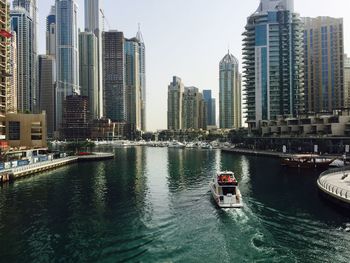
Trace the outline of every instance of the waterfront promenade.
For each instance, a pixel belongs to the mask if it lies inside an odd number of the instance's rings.
[[[108,153],[93,153],[88,155],[70,156],[49,161],[41,162],[28,165],[24,166],[17,167],[1,171],[0,174],[0,182],[6,182],[11,180],[15,180],[20,178],[38,173],[54,169],[71,164],[76,162],[89,161],[97,161],[110,159],[114,158],[114,154]]]
[[[321,174],[317,182],[319,189],[334,201],[344,206],[350,207],[350,167],[346,167],[348,168],[344,168],[329,170]]]
[[[248,149],[236,148],[232,148],[224,147],[220,149],[222,152],[226,152],[238,154],[248,155],[263,156],[277,158],[287,158],[295,155],[299,153],[292,154],[294,153],[285,153],[276,151],[256,150]],[[324,155],[323,153],[322,157],[324,157],[332,159],[344,159],[343,155],[338,155],[330,154]]]

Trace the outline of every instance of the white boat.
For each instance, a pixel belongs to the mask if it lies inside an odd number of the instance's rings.
[[[229,171],[223,171],[225,172],[220,172],[215,176],[210,184],[210,188],[214,199],[220,208],[242,208],[243,206],[241,194],[238,188],[238,183],[235,177],[233,172]]]
[[[169,143],[168,147],[171,148],[185,148],[185,145],[182,143],[177,141],[173,141]]]
[[[202,149],[212,149],[212,147],[209,143],[203,142],[198,146]]]

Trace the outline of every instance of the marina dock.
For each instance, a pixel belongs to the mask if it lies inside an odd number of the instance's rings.
[[[114,154],[106,153],[94,153],[89,155],[73,156],[62,158],[57,159],[50,161],[41,162],[13,168],[12,169],[4,170],[0,172],[0,183],[2,183],[18,179],[27,176],[46,171],[51,170],[77,162],[98,161],[112,159],[114,158]]]
[[[340,205],[345,207],[350,208],[350,167],[345,167],[347,168],[343,168],[328,170],[321,174],[317,182],[319,188],[330,200],[334,201]]]

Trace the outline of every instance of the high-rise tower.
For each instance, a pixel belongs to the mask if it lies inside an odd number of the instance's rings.
[[[57,85],[56,108],[56,123],[58,130],[62,125],[63,103],[66,97],[75,94],[79,94],[79,80],[78,49],[78,38],[77,15],[78,6],[74,0],[56,0],[56,52],[57,74]]]
[[[98,117],[103,117],[103,80],[102,57],[102,32],[101,27],[100,10],[100,0],[85,0],[85,31],[93,33],[96,37],[97,41],[97,59],[98,57],[97,73],[98,81],[97,79],[98,107]]]
[[[79,75],[81,91],[81,95],[88,97],[88,108],[92,119],[99,119],[99,107],[98,80],[98,45],[96,36],[91,32],[79,32]]]
[[[139,65],[140,73],[139,71],[140,84],[141,96],[140,94],[141,100],[141,129],[142,131],[146,131],[147,126],[146,119],[146,49],[143,37],[139,26],[138,34],[137,32],[136,39],[138,40],[139,50]]]
[[[247,110],[247,121],[250,128],[255,128],[260,125],[260,121],[273,119],[280,115],[296,115],[304,111],[303,92],[303,71],[302,26],[300,18],[294,11],[294,0],[261,0],[259,7],[247,20],[244,34],[243,47],[243,59],[245,90],[245,106]]]
[[[306,112],[331,112],[336,109],[341,109],[344,105],[344,49],[343,26],[343,18],[320,17],[315,18],[303,18],[304,26],[304,53],[305,99]]]
[[[18,45],[18,52],[21,52],[21,46],[23,45],[27,46],[29,51],[26,52],[32,56],[28,60],[31,73],[24,72],[20,66],[18,68],[18,74],[24,78],[30,77],[29,84],[29,91],[26,96],[30,96],[27,98],[22,98],[22,101],[29,101],[29,105],[27,107],[26,103],[18,105],[20,110],[24,111],[28,110],[34,112],[38,110],[38,76],[37,72],[38,68],[38,54],[37,37],[38,39],[37,28],[38,24],[37,19],[37,0],[13,0],[13,8],[19,10],[23,8],[26,12],[27,19],[31,20],[24,23],[31,24],[27,29],[23,28],[19,30],[25,30],[28,32],[17,32],[16,30]],[[26,34],[28,35],[30,43],[23,43],[23,41],[28,41],[22,38]],[[19,55],[17,59],[22,60],[21,55]],[[18,89],[20,90],[23,88],[19,86]],[[17,83],[21,86],[20,82]],[[24,26],[26,24],[21,24]],[[17,93],[20,95],[20,92]],[[27,62],[23,62],[24,64]]]
[[[125,71],[125,41],[123,32],[115,31],[109,31],[107,32],[103,32],[103,51],[102,55],[103,61],[103,70],[104,88],[103,92],[104,96],[104,115],[113,121],[118,122],[126,122],[127,118],[126,101]]]
[[[184,85],[179,77],[174,76],[172,81],[168,87],[168,110],[167,114],[168,130],[181,130],[182,128],[183,123],[182,116],[183,104],[182,106],[183,101]]]
[[[212,98],[212,90],[203,90],[203,96],[204,100],[206,103],[207,111],[206,116],[207,114],[207,119],[206,121],[208,126],[216,126],[216,99],[214,98]]]
[[[241,108],[241,76],[239,72],[239,64],[237,59],[233,55],[228,52],[225,56],[220,63],[220,87],[219,102],[220,114],[219,118],[220,122],[220,128],[225,129],[230,129],[234,128],[237,129],[241,127],[241,121],[242,117]]]
[[[55,57],[56,55],[56,7],[54,6],[52,6],[49,14],[46,19],[46,55],[49,55]]]
[[[136,130],[142,130],[141,101],[141,95],[140,60],[140,56],[139,41],[135,38],[131,39],[125,39],[125,76],[127,107],[127,121],[135,126]]]
[[[346,108],[350,108],[350,57],[348,57],[345,53],[344,58],[344,107]]]
[[[10,86],[11,68],[11,63],[10,65],[11,57],[10,50],[9,46],[11,45],[11,40],[12,34],[11,36],[10,19],[10,5],[7,0],[0,0],[0,10],[1,14],[0,19],[0,39],[1,43],[0,48],[0,57],[1,55],[0,65],[2,69],[0,76],[0,91],[2,95],[0,98],[0,141],[6,139],[6,131],[5,124],[6,126],[5,115],[8,110],[7,107],[7,99],[10,92],[9,89],[14,88]]]
[[[21,6],[17,6],[14,10],[11,10],[11,24],[12,30],[16,33],[17,49],[17,82],[18,110],[22,112],[28,111],[31,112],[35,111],[37,95],[36,74],[36,60],[37,58],[34,49],[32,32],[34,25],[33,21],[27,10]]]

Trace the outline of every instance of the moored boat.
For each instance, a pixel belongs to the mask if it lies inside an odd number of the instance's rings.
[[[282,165],[291,168],[312,169],[328,169],[330,165],[335,159],[325,158],[327,157],[322,157],[318,155],[306,154],[303,154],[299,155],[293,155],[283,158],[281,162]]]
[[[238,188],[238,182],[235,177],[233,172],[229,171],[223,171],[225,172],[220,172],[215,176],[210,184],[210,188],[214,199],[220,208],[242,208],[243,206],[241,194]]]
[[[181,148],[179,149],[185,148],[185,145],[182,143],[177,141],[173,141],[169,143],[168,147],[171,148]]]

